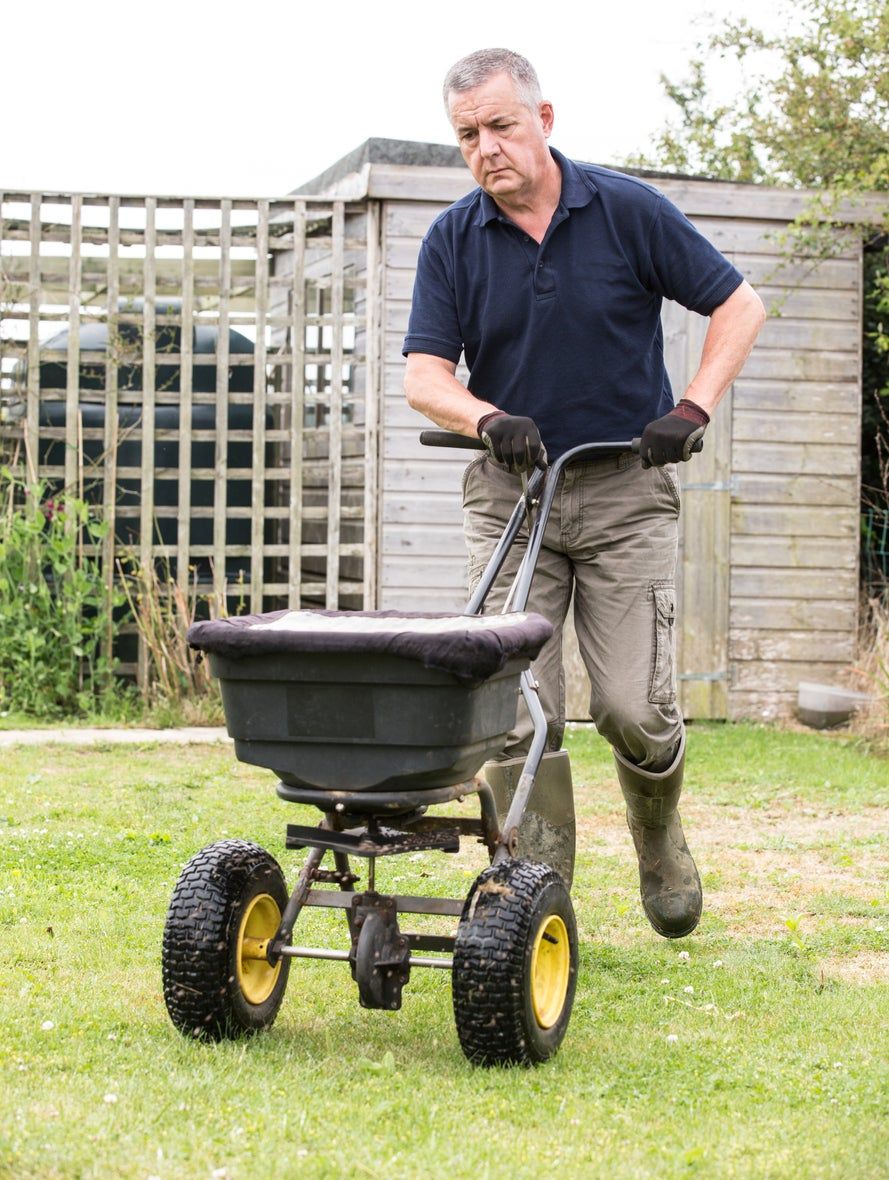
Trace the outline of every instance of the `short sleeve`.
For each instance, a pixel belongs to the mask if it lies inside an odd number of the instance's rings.
[[[463,342],[456,307],[453,282],[441,254],[426,237],[423,242],[419,254],[407,335],[405,336],[402,349],[403,355],[417,352],[437,356],[458,364],[463,348]]]
[[[724,256],[669,200],[662,196],[651,227],[650,249],[651,283],[657,293],[703,315],[709,315],[734,292],[743,281],[743,276]]]

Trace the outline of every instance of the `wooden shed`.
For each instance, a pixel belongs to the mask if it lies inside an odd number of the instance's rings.
[[[807,200],[806,192],[645,173],[737,267],[761,294],[771,314],[752,355],[708,431],[705,452],[685,467],[679,595],[679,675],[683,705],[690,718],[770,718],[792,712],[799,680],[836,681],[855,657],[858,610],[862,264],[860,244],[851,236],[828,262],[802,257],[786,262],[779,237]],[[404,401],[401,344],[407,322],[416,258],[423,233],[439,212],[474,186],[456,148],[372,139],[310,184],[304,190],[378,206],[380,227],[382,364],[378,427],[380,504],[376,551],[379,608],[459,608],[464,598],[465,557],[461,533],[460,475],[466,459],[420,448],[417,437],[424,422]],[[663,313],[668,370],[675,390],[680,394],[696,367],[708,321],[668,302]],[[575,652],[569,655],[569,715],[587,717],[584,676]]]
[[[373,139],[293,194],[271,199],[0,192],[0,446],[4,461],[51,487],[87,488],[113,526],[101,547],[106,583],[125,540],[144,565],[164,561],[181,585],[197,571],[221,610],[291,606],[459,609],[466,599],[459,482],[466,455],[422,449],[417,434],[425,423],[404,401],[402,351],[419,244],[434,216],[474,185],[455,147]],[[680,580],[679,671],[684,708],[691,718],[769,718],[791,712],[800,679],[837,680],[854,658],[858,601],[859,442],[861,406],[861,248],[851,236],[829,261],[783,258],[779,236],[804,204],[805,192],[647,174],[756,285],[773,313],[755,350],[707,434],[704,454],[686,466]],[[707,321],[669,303],[663,312],[668,366],[675,390],[682,392],[700,354]],[[587,717],[583,673],[569,652],[570,716]]]

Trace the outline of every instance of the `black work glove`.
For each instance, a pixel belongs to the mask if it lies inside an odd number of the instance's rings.
[[[643,468],[689,460],[695,443],[702,437],[710,418],[705,411],[688,399],[682,399],[669,413],[649,423],[645,428],[641,437],[640,453]]]
[[[532,418],[510,415],[502,411],[494,411],[480,418],[477,424],[477,431],[486,448],[497,461],[504,464],[511,473],[521,473],[537,467],[545,468],[547,461],[546,452],[538,429]]]

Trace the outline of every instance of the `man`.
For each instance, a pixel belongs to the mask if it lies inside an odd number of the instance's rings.
[[[658,192],[638,179],[567,159],[547,146],[554,118],[529,61],[508,50],[474,52],[451,68],[443,85],[446,107],[465,161],[479,187],[436,219],[421,247],[409,327],[405,342],[407,401],[443,428],[483,439],[488,453],[466,469],[464,503],[471,580],[476,582],[519,494],[519,474],[584,442],[642,438],[641,457],[626,455],[571,465],[564,471],[527,605],[553,620],[557,632],[534,665],[553,749],[558,749],[564,726],[560,630],[573,588],[578,645],[592,684],[590,711],[599,731],[612,745],[638,859],[644,909],[655,930],[669,938],[693,931],[702,910],[701,884],[677,815],[685,752],[684,725],[676,702],[673,623],[679,504],[675,463],[687,459],[724,393],[740,370],[764,321],[763,303],[737,270]],[[666,297],[710,318],[699,370],[677,405],[664,366],[659,312]],[[531,726],[525,716],[507,754],[527,750]],[[467,389],[454,376],[462,352],[470,373]]]

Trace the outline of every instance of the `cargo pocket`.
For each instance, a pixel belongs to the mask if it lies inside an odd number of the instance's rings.
[[[485,453],[473,459],[466,467],[462,473],[461,486],[462,493],[465,498],[468,483],[471,475],[480,467],[484,464],[487,457]]]
[[[674,625],[675,621],[675,588],[672,582],[652,583],[649,591],[653,606],[652,662],[649,690],[649,702],[656,704],[673,704],[676,698],[676,691],[674,661],[675,639]]]

